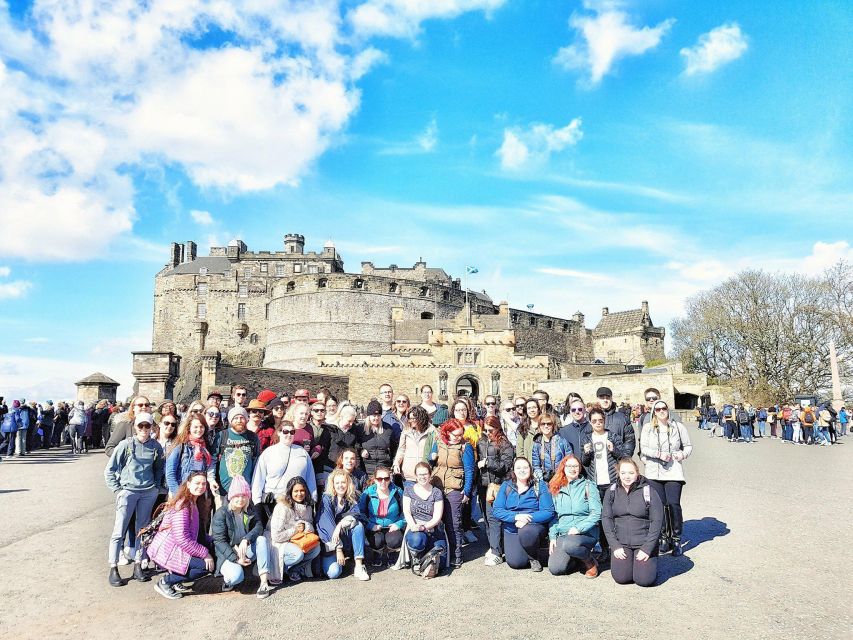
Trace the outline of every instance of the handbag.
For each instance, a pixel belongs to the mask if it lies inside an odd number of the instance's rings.
[[[295,534],[290,538],[290,542],[299,547],[303,553],[309,552],[320,544],[320,539],[317,534],[303,531]]]
[[[491,504],[495,500],[501,485],[496,483],[490,483],[487,487],[486,496],[486,502]]]

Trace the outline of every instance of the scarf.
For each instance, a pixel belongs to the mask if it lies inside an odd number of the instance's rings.
[[[207,449],[205,441],[201,438],[198,439],[190,438],[189,443],[194,449],[194,460],[199,461],[204,461],[205,466],[209,466],[211,462],[211,456]]]

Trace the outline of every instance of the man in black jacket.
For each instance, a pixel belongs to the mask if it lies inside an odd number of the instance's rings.
[[[618,450],[618,458],[627,457],[632,457],[634,453],[636,437],[633,427],[625,414],[617,409],[613,401],[611,388],[601,386],[596,393],[598,401],[605,414],[605,427],[610,435],[610,439],[614,444],[614,448]]]

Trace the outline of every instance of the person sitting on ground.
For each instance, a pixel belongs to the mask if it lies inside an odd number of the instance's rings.
[[[405,544],[412,557],[413,571],[427,578],[434,577],[438,570],[441,556],[447,552],[447,542],[443,534],[442,520],[444,504],[443,493],[431,484],[432,470],[427,462],[420,462],[415,465],[414,473],[416,478],[416,484],[405,486],[403,501],[403,511],[407,526],[405,537]],[[424,567],[424,558],[431,553],[432,561],[428,562],[429,567]]]
[[[550,526],[549,533],[550,542],[548,567],[552,575],[567,575],[571,570],[572,561],[577,560],[583,568],[586,578],[594,578],[598,576],[598,566],[591,553],[599,537],[599,523],[601,515],[601,502],[598,491],[592,481],[582,475],[584,465],[571,453],[558,464],[556,473],[549,484],[549,491],[553,497],[556,515]]]
[[[336,468],[346,470],[350,475],[357,492],[361,493],[366,487],[368,480],[368,476],[359,466],[359,456],[355,448],[344,448],[338,456],[336,463]]]
[[[268,581],[269,552],[260,517],[255,506],[251,501],[251,490],[247,482],[240,476],[235,476],[232,480],[228,494],[228,503],[221,506],[216,512],[213,518],[212,531],[216,554],[216,574],[223,577],[222,592],[230,591],[244,580],[246,569],[256,561],[260,584],[256,594],[259,599],[267,598],[271,592]]]
[[[349,473],[341,469],[335,469],[329,476],[317,518],[317,528],[325,553],[321,558],[323,571],[331,580],[342,576],[348,554],[352,554],[355,565],[353,575],[358,579],[364,581],[371,579],[364,566],[365,538],[364,518],[359,508],[358,495]]]
[[[149,546],[148,553],[151,561],[168,572],[155,585],[156,592],[168,599],[178,599],[191,590],[194,581],[215,570],[215,560],[208,547],[198,541],[199,531],[199,517],[196,500],[208,491],[207,475],[201,471],[191,472],[188,479],[179,488],[175,496],[166,503],[165,508],[166,512],[158,532]]]
[[[383,465],[376,469],[372,482],[360,496],[359,509],[367,521],[367,540],[373,556],[373,566],[380,567],[383,563],[392,564],[389,554],[398,552],[402,545],[405,522],[402,507],[403,494],[399,487],[392,483],[391,470]]]
[[[140,529],[148,524],[163,478],[165,461],[162,447],[151,435],[153,416],[145,412],[135,415],[135,436],[121,442],[114,450],[104,471],[106,485],[114,492],[116,499],[115,519],[109,546],[109,584],[115,587],[123,584],[117,568],[122,544],[131,522],[131,517],[135,516],[135,525]],[[132,556],[134,560],[133,579],[143,582],[149,580],[142,567],[142,552],[135,537]]]
[[[548,524],[555,515],[554,504],[547,484],[534,478],[531,463],[525,458],[515,458],[510,479],[505,480],[498,491],[491,512],[502,524],[504,548],[507,564],[514,569],[530,568],[535,572],[542,572],[542,567],[538,555],[540,541],[543,537]]]
[[[556,415],[552,413],[544,413],[538,420],[539,433],[534,436],[532,450],[532,461],[534,472],[534,477],[539,480],[550,481],[559,462],[565,457],[573,452],[571,446],[560,435],[556,433],[558,422]]]
[[[630,458],[623,458],[618,464],[619,482],[612,485],[605,495],[602,512],[602,525],[612,550],[611,561],[611,573],[615,581],[620,584],[634,583],[640,586],[650,586],[655,583],[657,574],[658,546],[664,519],[663,505],[657,492],[652,489],[644,477],[640,475],[638,465]]]
[[[285,492],[278,496],[277,501],[265,533],[270,545],[270,583],[280,584],[286,574],[290,581],[297,582],[311,575],[311,563],[320,553],[322,545],[318,544],[307,550],[293,541],[294,537],[300,537],[304,534],[317,534],[313,522],[313,512],[314,502],[305,480],[299,476],[289,479]]]

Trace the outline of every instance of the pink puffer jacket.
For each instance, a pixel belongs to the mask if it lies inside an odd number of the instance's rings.
[[[186,575],[191,557],[204,558],[210,555],[208,549],[197,541],[199,522],[198,511],[194,503],[187,507],[177,510],[171,510],[165,515],[159,530],[148,549],[148,557],[162,568],[172,573],[180,575]]]

